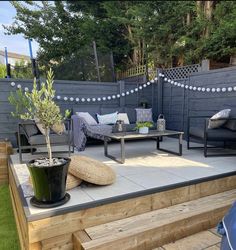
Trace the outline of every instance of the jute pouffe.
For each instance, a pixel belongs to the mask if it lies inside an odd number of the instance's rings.
[[[82,180],[76,177],[69,173],[68,173],[67,177],[66,186],[66,190],[69,190],[74,188],[80,185],[82,181]]]
[[[66,190],[69,190],[74,188],[80,185],[82,181],[82,180],[76,177],[69,173],[68,173],[67,177],[66,186]],[[32,181],[30,175],[29,178],[29,182],[32,186]]]
[[[93,184],[102,185],[108,185],[114,183],[116,179],[116,175],[112,168],[101,162],[90,158],[85,156],[84,156],[75,155],[71,157],[71,160],[69,168],[69,172],[73,175],[85,181]]]

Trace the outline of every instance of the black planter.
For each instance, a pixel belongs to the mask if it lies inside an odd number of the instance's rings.
[[[45,166],[47,167],[40,167],[34,166],[34,159],[28,163],[28,168],[30,172],[34,190],[34,197],[30,199],[31,205],[42,208],[49,208],[59,206],[66,203],[70,198],[69,194],[66,193],[66,182],[67,176],[70,160],[69,158],[62,158],[67,161],[63,164],[51,167]]]

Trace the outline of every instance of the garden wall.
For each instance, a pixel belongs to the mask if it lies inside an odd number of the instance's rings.
[[[54,85],[56,90],[56,95],[61,95],[61,100],[56,100],[63,111],[66,109],[87,110],[91,112],[100,112],[97,110],[113,108],[126,107],[134,108],[138,107],[141,101],[144,100],[148,102],[148,106],[151,107],[156,105],[157,94],[155,92],[156,86],[149,86],[140,91],[122,98],[109,100],[106,101],[86,102],[66,101],[63,100],[64,97],[83,98],[81,97],[88,98],[109,96],[133,89],[144,83],[145,79],[141,81],[135,82],[122,81],[116,82],[97,82],[56,80]],[[11,91],[12,92],[16,91],[16,87],[19,83],[24,90],[25,86],[32,90],[32,80],[8,79],[0,79],[0,139],[8,138],[16,147],[16,138],[15,133],[17,129],[18,120],[11,116],[11,112],[14,111],[14,107],[8,103],[8,97]],[[15,83],[15,87],[10,86],[13,81]],[[153,110],[157,110],[155,106]],[[156,117],[156,112],[153,116]]]

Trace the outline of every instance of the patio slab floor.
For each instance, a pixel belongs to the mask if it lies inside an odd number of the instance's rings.
[[[192,183],[215,178],[222,175],[236,175],[236,170],[235,157],[212,157],[204,158],[202,149],[191,150],[187,150],[185,140],[183,146],[183,156],[177,156],[156,150],[156,142],[153,140],[143,140],[139,141],[131,141],[126,143],[126,160],[125,164],[120,164],[104,156],[104,152],[103,145],[98,145],[88,146],[84,152],[75,152],[75,154],[85,155],[103,162],[113,168],[117,174],[117,180],[113,185],[105,186],[98,186],[82,182],[81,186],[69,191],[71,199],[68,203],[60,207],[51,209],[40,209],[31,206],[29,201],[33,192],[28,180],[29,174],[26,164],[19,164],[19,158],[17,154],[11,156],[13,172],[18,186],[21,190],[22,199],[25,199],[25,208],[28,219],[31,220],[38,219],[62,213],[65,209],[69,211],[77,210],[130,198],[173,188],[178,186],[189,185]],[[174,150],[178,147],[177,139],[165,138],[161,145],[164,148]],[[112,143],[109,147],[109,152],[114,155],[119,155],[120,145],[117,143]],[[24,154],[24,159],[27,160],[37,157],[37,155]]]

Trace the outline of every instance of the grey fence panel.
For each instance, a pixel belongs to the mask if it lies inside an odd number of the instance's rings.
[[[108,111],[113,109],[115,110],[119,110],[121,106],[125,106],[135,108],[139,106],[141,98],[147,98],[151,108],[153,104],[153,98],[157,96],[153,91],[153,86],[151,85],[141,91],[129,95],[118,99],[119,98],[97,102],[99,101],[93,102],[92,99],[88,102],[76,102],[74,98],[89,98],[106,97],[122,93],[138,87],[140,84],[145,82],[144,78],[140,78],[135,82],[129,81],[125,83],[123,81],[117,82],[97,82],[56,80],[54,85],[56,92],[56,97],[60,96],[61,100],[55,99],[55,100],[59,105],[63,113],[66,109],[75,110],[79,110],[83,111],[88,110],[93,113]],[[33,80],[15,79],[0,79],[0,139],[4,139],[7,138],[11,140],[14,146],[16,146],[16,138],[15,133],[16,133],[19,120],[11,116],[11,112],[14,111],[14,107],[9,103],[8,98],[11,92],[15,92],[17,88],[16,86],[20,84],[22,89],[26,87],[31,90],[33,85]],[[10,86],[13,81],[15,83],[15,87]],[[69,101],[69,97],[74,97],[73,101]],[[64,97],[68,97],[67,101],[62,100]]]
[[[211,116],[215,113],[222,109],[230,108],[232,115],[236,117],[236,91],[229,92],[225,92],[215,93],[193,91],[174,86],[168,83],[164,83],[163,92],[163,102],[164,106],[163,110],[167,121],[167,127],[170,129],[174,129],[184,131],[186,134],[187,128],[187,119],[188,115],[197,116]],[[236,67],[230,67],[232,68],[227,68],[195,73],[191,74],[188,79],[178,79],[177,82],[183,83],[198,87],[200,86],[205,88],[209,87],[211,88],[236,86]],[[195,120],[195,124],[202,124],[202,119],[200,120]]]
[[[158,83],[154,83],[141,90],[143,91],[139,91],[131,96],[133,97],[131,99],[129,95],[125,98],[125,102],[126,106],[139,107],[141,107],[140,106],[142,102],[146,102],[148,106],[148,108],[152,108],[153,114],[153,120],[156,121],[157,117],[157,112],[158,106],[157,108],[158,88]],[[137,88],[141,85],[147,82],[146,76],[134,76],[136,77],[132,77],[124,79],[125,83],[125,91],[129,91],[131,89]]]

